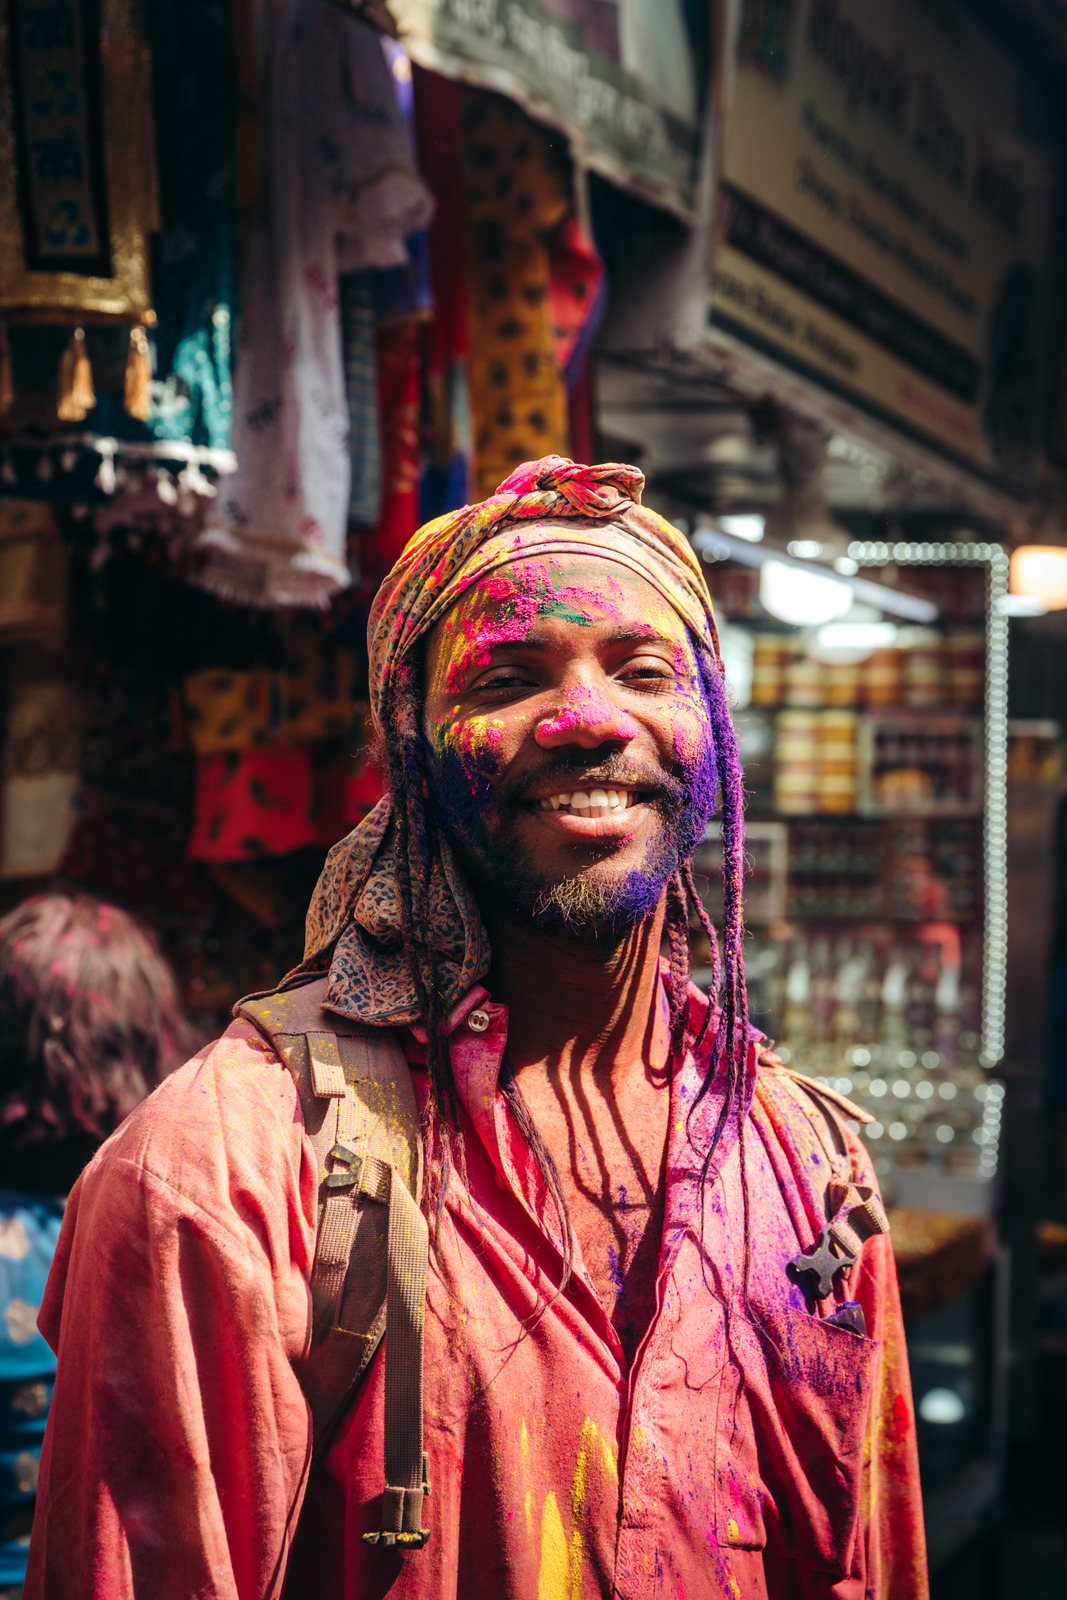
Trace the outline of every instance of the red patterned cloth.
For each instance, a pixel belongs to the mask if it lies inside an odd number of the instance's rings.
[[[220,753],[202,758],[198,763],[194,830],[187,849],[191,859],[218,862],[231,862],[283,854],[314,842],[317,833],[312,820],[313,788],[310,751],[307,747]]]
[[[377,336],[377,381],[382,456],[381,507],[377,527],[352,535],[359,566],[361,591],[369,598],[416,531],[418,523],[420,373],[424,325],[422,319],[409,318],[380,329]]]

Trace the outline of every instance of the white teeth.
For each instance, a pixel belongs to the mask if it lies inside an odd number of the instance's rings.
[[[633,794],[627,790],[595,788],[589,791],[566,792],[539,799],[538,806],[543,811],[556,811],[569,808],[573,811],[609,811],[629,809],[633,802]]]

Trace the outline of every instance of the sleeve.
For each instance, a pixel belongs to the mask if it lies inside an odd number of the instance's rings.
[[[884,1233],[868,1238],[863,1247],[860,1271],[854,1280],[856,1296],[863,1308],[868,1334],[879,1343],[880,1351],[864,1448],[864,1486],[862,1510],[866,1548],[866,1600],[928,1600],[929,1593],[915,1418],[895,1262],[890,1235]],[[853,1138],[849,1138],[857,1181],[878,1185],[866,1152]]]
[[[164,1143],[173,1160],[166,1178],[108,1146],[72,1192],[40,1323],[58,1355],[58,1373],[44,1449],[24,1600],[266,1600],[279,1594],[304,1487],[311,1446],[309,1411],[289,1362],[307,1326],[306,1252],[315,1237],[301,1206],[300,1139],[290,1137],[286,1160],[261,1150],[263,1200],[244,1176],[237,1185],[231,1164],[189,1148],[209,1145],[203,1129],[194,1127]],[[287,1195],[278,1174],[286,1161],[294,1176]]]

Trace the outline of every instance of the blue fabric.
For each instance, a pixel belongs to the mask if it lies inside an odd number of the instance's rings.
[[[63,1200],[0,1191],[0,1591],[18,1587],[24,1579],[40,1456],[56,1367],[55,1357],[35,1325],[60,1230],[64,1207]]]

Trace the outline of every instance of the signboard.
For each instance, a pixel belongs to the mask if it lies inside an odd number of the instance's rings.
[[[1039,354],[1046,309],[1048,233],[1055,180],[1052,147],[1036,130],[1036,94],[1017,65],[951,0],[746,0],[740,35],[738,69],[723,165],[723,190],[713,267],[711,320],[1006,487],[1023,491],[1039,426]]]
[[[388,0],[401,39],[415,60],[424,66],[508,95],[532,114],[567,133],[584,164],[689,220],[694,211],[703,43],[689,31],[686,0]]]

